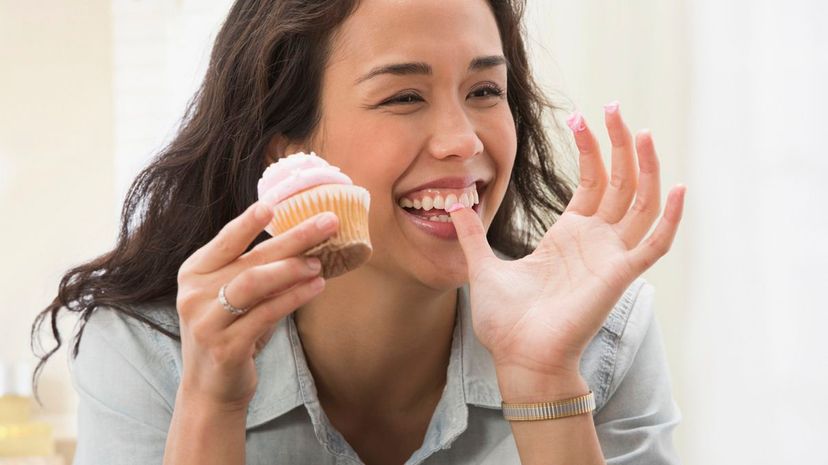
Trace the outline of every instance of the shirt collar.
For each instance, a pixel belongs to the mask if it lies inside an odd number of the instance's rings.
[[[488,351],[479,342],[473,332],[468,283],[458,289],[457,314],[451,349],[446,388],[431,423],[448,421],[453,424],[429,425],[429,431],[434,426],[441,426],[435,431],[449,431],[466,429],[466,404],[499,409],[501,401],[493,361]],[[316,388],[306,362],[292,314],[280,321],[272,337],[255,359],[255,363],[259,377],[259,386],[249,405],[246,426],[252,428],[272,420],[303,404],[311,410],[319,409]],[[424,447],[430,442],[441,443],[445,437],[435,438],[431,441],[427,437]],[[320,427],[314,418],[314,428]],[[462,415],[446,414],[450,411]]]

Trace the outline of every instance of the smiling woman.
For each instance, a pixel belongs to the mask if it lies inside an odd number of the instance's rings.
[[[647,133],[633,141],[615,105],[606,115],[613,146],[613,176],[628,182],[609,184],[595,139],[582,119],[572,118],[584,171],[576,194],[559,176],[541,119],[546,104],[531,78],[520,30],[522,2],[499,0],[239,0],[234,4],[216,40],[206,77],[177,136],[135,180],[125,203],[119,240],[114,250],[66,273],[54,302],[40,314],[34,330],[66,309],[79,313],[85,324],[77,335],[72,371],[81,400],[77,464],[111,463],[221,464],[296,463],[436,464],[573,463],[673,463],[671,432],[678,420],[652,308],[651,288],[637,277],[667,251],[680,219],[683,190],[673,191],[654,235],[640,242],[659,212],[658,161]],[[301,254],[336,233],[338,219],[323,225],[317,216],[272,239],[261,233],[273,214],[256,201],[258,176],[273,162],[297,151],[315,151],[371,193],[369,224],[374,253],[365,265],[320,285],[315,264]],[[525,411],[566,412],[555,420],[524,422],[503,413],[523,410],[517,403],[561,401]],[[258,302],[240,316],[232,302]]]

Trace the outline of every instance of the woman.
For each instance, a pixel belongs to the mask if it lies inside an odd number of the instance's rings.
[[[79,313],[85,323],[72,362],[74,384],[81,397],[76,464],[407,463],[674,463],[670,434],[678,419],[651,305],[653,290],[637,277],[669,249],[680,220],[684,188],[673,189],[654,233],[644,237],[659,215],[659,172],[651,137],[644,131],[634,142],[615,105],[607,106],[606,124],[613,143],[611,184],[592,133],[578,113],[569,122],[580,151],[581,181],[573,195],[553,166],[551,145],[541,129],[542,99],[530,77],[519,25],[520,6],[501,0],[238,0],[216,39],[207,76],[175,140],[135,181],[126,202],[119,241],[113,251],[66,274],[57,299],[38,319],[55,318],[62,306]],[[298,150],[316,151],[371,192],[370,232],[375,252],[367,264],[325,284],[317,265],[300,254],[335,233],[339,220],[330,213],[318,215],[274,239],[262,233],[270,214],[256,202],[256,181],[267,164]],[[438,237],[421,228],[398,204],[428,183],[438,189],[479,188],[480,205],[450,212],[457,237]],[[508,421],[500,404],[572,400],[592,391],[598,408],[552,420]],[[241,317],[224,310],[249,308]],[[226,284],[225,303],[216,296]]]

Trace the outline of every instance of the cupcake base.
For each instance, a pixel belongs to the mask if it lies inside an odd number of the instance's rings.
[[[339,219],[339,229],[336,234],[320,244],[304,252],[304,256],[314,256],[319,258],[322,264],[321,276],[327,279],[341,275],[362,265],[371,257],[372,249],[368,228],[368,214],[370,203],[370,195],[366,189],[356,185],[334,184],[326,184],[311,188],[291,196],[273,207],[274,217],[266,229],[271,235],[275,236],[284,232],[316,214],[326,211],[333,211]]]
[[[346,244],[340,248],[324,243],[304,253],[305,256],[314,256],[319,258],[322,264],[322,269],[321,276],[326,279],[332,278],[341,275],[358,267],[367,262],[372,253],[371,245],[359,242]]]

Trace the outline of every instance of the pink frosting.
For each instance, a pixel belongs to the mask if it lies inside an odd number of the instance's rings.
[[[300,152],[280,159],[275,163],[271,164],[264,172],[257,185],[259,198],[270,205],[275,205],[285,199],[301,191],[323,184],[353,184],[352,180],[337,167],[331,165],[314,153],[307,154]]]

